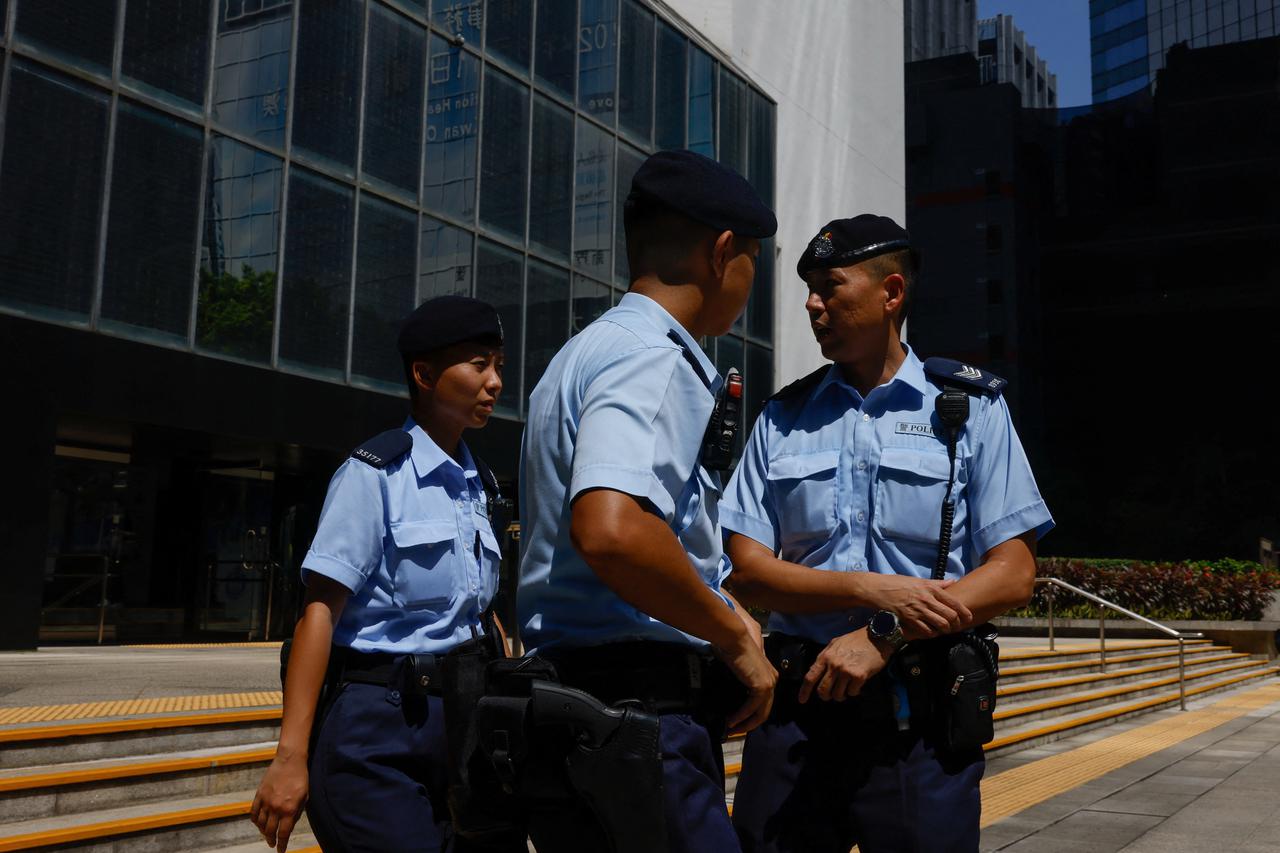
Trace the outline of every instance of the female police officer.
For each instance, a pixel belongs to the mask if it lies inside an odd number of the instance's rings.
[[[400,429],[385,432],[356,449],[331,480],[316,535],[301,568],[307,588],[303,614],[296,627],[286,680],[280,743],[252,804],[251,817],[269,844],[282,853],[305,804],[313,831],[325,850],[418,851],[460,850],[459,840],[451,843],[446,799],[447,759],[442,703],[436,689],[436,658],[482,631],[481,615],[496,592],[500,550],[486,513],[486,469],[476,461],[461,438],[464,429],[484,427],[502,388],[502,328],[496,311],[487,303],[461,296],[443,296],[422,304],[406,319],[398,339],[411,397],[411,416]],[[328,692],[323,703],[317,702],[324,684]]]

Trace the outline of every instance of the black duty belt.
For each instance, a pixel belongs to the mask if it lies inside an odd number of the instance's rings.
[[[334,646],[331,652],[331,665],[339,683],[359,683],[393,687],[415,695],[441,695],[441,683],[439,677],[439,659],[434,654],[395,654],[380,652],[361,652],[349,648]]]
[[[553,664],[563,684],[583,690],[609,705],[633,702],[652,714],[685,713],[712,719],[727,716],[745,701],[746,691],[729,670],[709,652],[681,644],[644,641],[637,641],[566,650],[549,650],[540,654]]]

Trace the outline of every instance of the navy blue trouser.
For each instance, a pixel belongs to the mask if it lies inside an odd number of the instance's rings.
[[[723,756],[720,742],[702,724],[684,714],[665,714],[660,716],[659,742],[663,757],[663,798],[670,853],[734,853],[739,847],[725,804]],[[611,850],[595,818],[585,805],[574,809],[535,813],[530,819],[530,836],[539,853],[576,853]]]
[[[309,762],[310,790],[307,812],[313,831],[325,853],[348,851],[438,853],[445,850],[454,853],[482,849],[452,835],[447,799],[448,763],[442,699],[435,696],[406,696],[391,687],[357,683],[343,685],[321,722]],[[522,840],[509,849],[525,850]]]
[[[859,721],[846,703],[825,703],[815,697],[805,707],[784,699],[767,722],[747,736],[734,802],[733,822],[745,853],[847,853],[855,843],[863,853],[970,853],[978,849],[981,806],[979,788],[985,765],[981,748],[951,755],[937,749],[929,736],[914,731],[898,732],[894,721]]]

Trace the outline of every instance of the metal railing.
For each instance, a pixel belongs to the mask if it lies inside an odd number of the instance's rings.
[[[1186,710],[1185,666],[1185,642],[1189,639],[1202,639],[1204,635],[1198,632],[1182,632],[1136,613],[1057,578],[1049,577],[1037,577],[1034,583],[1047,585],[1048,638],[1050,652],[1055,649],[1054,589],[1060,587],[1098,605],[1100,670],[1106,673],[1106,656],[1105,637],[1106,609],[1112,610],[1127,618],[1138,621],[1178,641],[1178,673],[1180,710]]]

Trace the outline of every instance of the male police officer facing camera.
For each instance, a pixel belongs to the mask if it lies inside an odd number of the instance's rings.
[[[500,552],[488,511],[497,483],[461,440],[464,429],[484,427],[502,388],[502,327],[493,306],[468,297],[444,296],[423,303],[404,321],[398,341],[411,394],[411,415],[401,428],[387,431],[357,448],[331,480],[314,540],[301,566],[307,594],[289,658],[279,747],[255,797],[250,816],[270,845],[282,852],[304,805],[324,850],[429,851],[477,849],[467,840],[452,837],[446,795],[448,765],[439,673],[440,656],[464,645],[485,628],[482,615],[496,592]],[[523,837],[504,839],[494,846],[524,851]]]
[[[755,622],[720,587],[728,571],[717,518],[720,478],[701,463],[703,437],[723,381],[698,345],[698,338],[726,333],[747,302],[760,240],[776,232],[776,219],[741,175],[698,154],[684,151],[655,153],[640,166],[624,209],[632,284],[620,303],[578,334],[552,360],[531,398],[522,450],[521,507],[523,523],[521,576],[518,597],[523,639],[533,652],[554,662],[562,681],[610,703],[634,699],[659,716],[664,814],[671,851],[729,851],[738,847],[724,807],[721,737],[724,728],[753,729],[769,712],[776,674],[763,655]],[[540,852],[611,849],[584,810],[532,823],[529,831]],[[736,691],[716,690],[718,672],[727,686],[740,685]]]
[[[865,215],[829,223],[815,236],[796,265],[809,290],[806,308],[827,365],[775,395],[760,415],[720,508],[734,570],[729,582],[740,599],[772,609],[769,657],[784,671],[771,719],[747,737],[733,818],[745,851],[847,852],[855,842],[863,852],[977,850],[983,738],[951,737],[937,709],[885,666],[905,641],[944,635],[934,645],[973,636],[957,634],[1026,601],[1033,590],[1035,541],[1053,526],[998,390],[1005,382],[969,366],[934,358],[924,366],[899,335],[916,265],[906,231],[887,218]],[[949,387],[947,400],[969,413],[962,425],[935,413],[935,399]],[[950,542],[942,532],[942,508],[949,499],[954,504]],[[946,676],[930,664],[907,667],[928,680]],[[995,688],[990,682],[976,705],[989,713]]]

